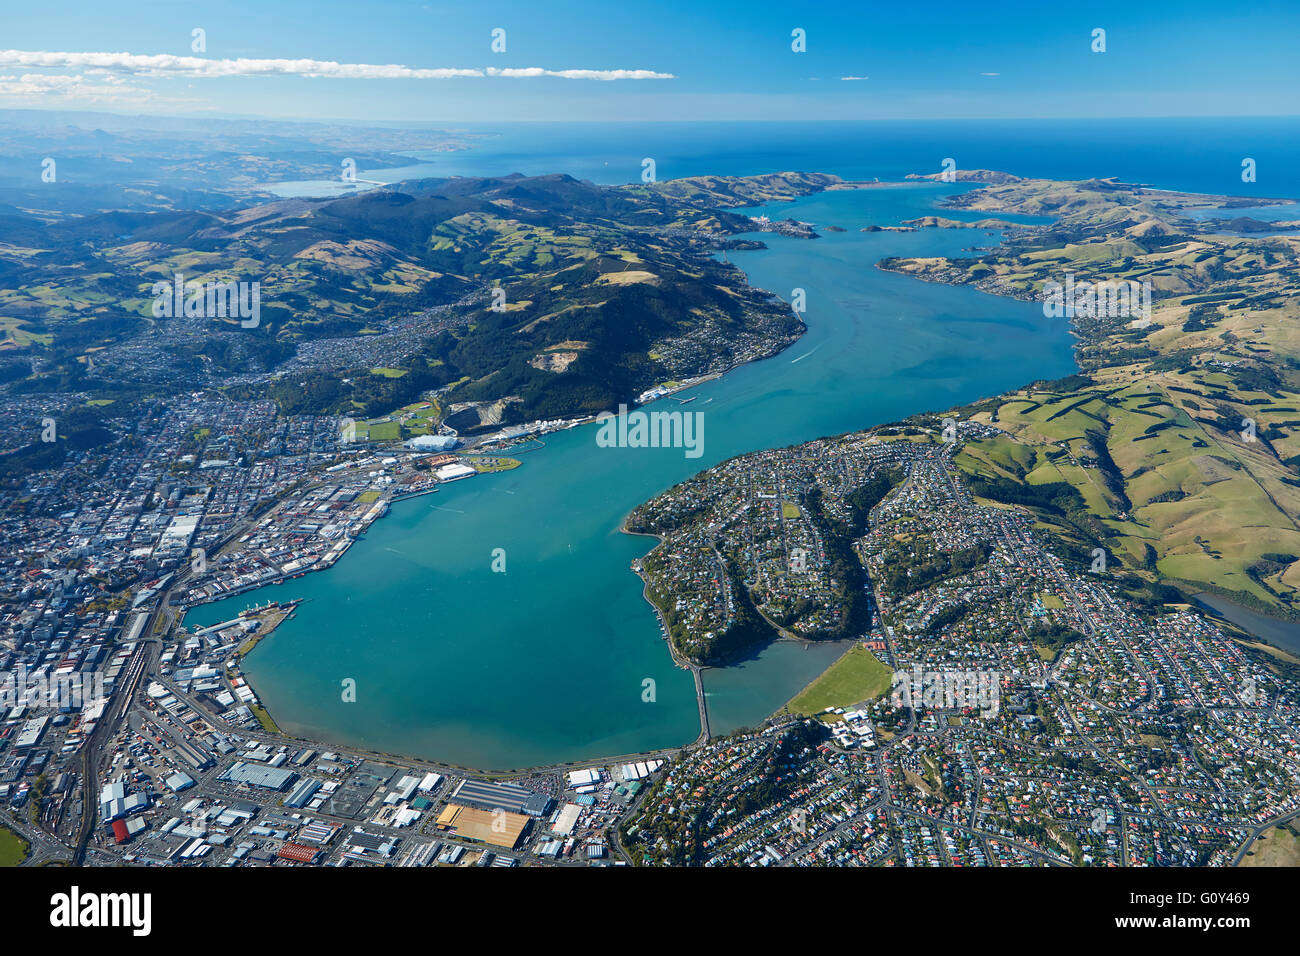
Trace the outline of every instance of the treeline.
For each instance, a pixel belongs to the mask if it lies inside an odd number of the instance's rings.
[[[1123,476],[1110,454],[1105,433],[1098,429],[1086,429],[1085,436],[1090,447],[1098,461],[1099,470],[1108,489],[1115,497],[1122,510],[1128,512],[1132,507],[1131,502],[1126,493],[1126,486]]]
[[[872,508],[886,497],[891,491],[906,479],[906,470],[895,466],[875,470],[871,478],[863,485],[846,495],[845,502],[848,509],[848,533],[856,538],[865,534],[869,526],[869,514]]]
[[[1045,648],[1058,653],[1062,648],[1085,638],[1083,634],[1076,629],[1054,622],[1038,621],[1026,630],[1027,635],[1036,646]]]
[[[897,552],[892,560],[888,562],[883,572],[882,581],[893,594],[900,596],[911,594],[941,580],[966,573],[986,563],[993,550],[992,544],[982,543],[950,552],[939,552],[920,558],[904,552]]]
[[[1052,482],[1037,484],[1022,483],[1002,476],[988,476],[972,474],[968,476],[968,485],[974,495],[1003,503],[1021,505],[1039,509],[1063,516],[1073,510],[1084,508],[1086,504],[1080,492],[1067,482]]]
[[[733,659],[741,653],[769,643],[778,636],[774,629],[755,607],[738,569],[730,558],[724,555],[723,562],[728,582],[735,599],[735,615],[731,625],[720,635],[716,636],[703,655],[698,658],[700,664],[719,665]]]
[[[40,418],[34,418],[31,425],[34,441],[0,457],[0,481],[19,479],[35,471],[59,468],[69,452],[80,452],[112,442],[118,437],[103,424],[107,414],[103,406],[72,406],[58,416],[55,423],[56,435],[53,442],[42,441],[40,435],[44,427]]]
[[[965,618],[970,610],[970,605],[965,603],[943,607],[932,616],[925,627],[925,632],[930,635],[937,635],[945,629],[950,627]]]
[[[1124,592],[1125,596],[1137,606],[1139,610],[1149,615],[1162,612],[1165,605],[1189,603],[1188,597],[1176,586],[1160,581],[1139,580],[1139,587]]]
[[[528,309],[496,313],[485,310],[441,358],[467,382],[450,393],[449,401],[491,401],[510,394],[522,398],[507,409],[505,424],[612,410],[667,374],[667,370],[647,355],[652,343],[690,331],[707,315],[718,324],[721,341],[748,327],[745,306],[722,288],[730,278],[709,264],[701,278],[685,275],[686,263],[657,254],[646,265],[660,277],[657,283],[601,284],[597,280],[614,270],[614,262],[599,258],[563,274],[563,288],[554,288],[555,277],[513,283],[507,289],[512,301],[529,301]],[[586,344],[562,374],[533,367],[531,361],[542,351],[574,340]],[[797,331],[798,321],[791,313],[787,319],[791,335]],[[784,314],[780,308],[769,306],[775,322]],[[689,268],[702,268],[694,260]]]
[[[856,636],[865,632],[871,626],[870,594],[867,575],[853,547],[854,532],[846,523],[825,514],[822,490],[815,486],[803,496],[802,506],[810,521],[822,536],[831,578],[836,583],[835,594],[843,609],[839,626],[826,635],[830,640]],[[861,501],[869,500],[871,491]]]
[[[967,472],[968,485],[973,494],[990,500],[1031,508],[1053,518],[1064,533],[1059,536],[1058,546],[1062,557],[1075,563],[1087,565],[1090,561],[1092,548],[1102,544],[1114,534],[1098,517],[1090,512],[1082,495],[1075,487],[1065,482],[1052,482],[1040,484],[1023,483],[1000,476],[991,477]]]
[[[275,401],[282,412],[288,415],[311,414],[345,414],[357,417],[376,417],[419,400],[424,393],[446,384],[447,371],[441,367],[429,365],[423,358],[416,357],[405,374],[397,377],[370,374],[368,370],[355,370],[347,376],[337,374],[303,373],[274,379],[262,389],[249,391],[248,397],[263,396]],[[239,390],[231,390],[232,397],[240,397]]]
[[[804,749],[817,746],[830,736],[829,730],[821,722],[808,721],[798,723],[782,734],[772,759],[762,762],[763,773],[737,794],[732,804],[737,816],[741,818],[785,802],[796,787],[801,785],[801,776],[787,772],[787,768]]]

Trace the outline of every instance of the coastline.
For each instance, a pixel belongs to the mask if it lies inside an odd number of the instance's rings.
[[[672,643],[670,629],[662,611],[650,598],[648,594],[649,583],[643,569],[643,560],[664,540],[663,536],[650,532],[636,532],[628,529],[625,518],[619,529],[621,533],[633,536],[650,537],[656,539],[656,545],[635,561],[636,567],[630,568],[643,583],[642,597],[653,610],[659,622],[662,633],[675,665],[683,669],[703,669],[709,666],[697,664],[681,656]]]
[[[243,681],[253,695],[255,703],[249,702],[247,705],[265,732],[279,736],[285,736],[283,732],[243,668],[243,660],[265,640],[273,635],[279,626],[295,616],[298,607],[303,603],[304,599],[294,599],[287,602],[272,602],[258,614],[255,607],[252,613],[241,613],[240,617],[247,619],[258,619],[263,622],[255,634],[239,645],[225,669],[228,681],[232,676]]]
[[[708,713],[707,697],[703,684],[703,671],[709,666],[697,664],[681,656],[672,642],[670,628],[662,611],[649,597],[649,581],[643,570],[644,559],[664,540],[662,536],[649,532],[635,532],[628,529],[626,515],[619,528],[620,532],[627,535],[651,537],[656,539],[656,545],[633,563],[632,571],[642,580],[642,599],[653,609],[660,626],[663,637],[675,665],[692,673],[696,693],[700,724],[700,733],[696,740],[687,746],[697,746],[708,741],[713,736]]]
[[[1217,618],[1262,644],[1288,654],[1300,656],[1300,618],[1272,615],[1263,610],[1250,607],[1216,590],[1204,589],[1190,596],[1203,614]]]

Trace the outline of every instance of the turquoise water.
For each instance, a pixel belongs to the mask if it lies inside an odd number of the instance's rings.
[[[480,768],[509,769],[683,745],[699,733],[691,675],[675,667],[629,562],[648,551],[652,541],[617,531],[627,511],[656,493],[725,458],[941,409],[1075,370],[1065,320],[1044,319],[1041,307],[881,272],[873,264],[887,255],[949,255],[998,240],[974,229],[862,234],[865,224],[887,225],[935,212],[934,202],[957,187],[935,185],[834,192],[760,211],[846,228],[811,241],[764,235],[768,250],[731,253],[755,285],[789,298],[794,287],[806,289],[808,334],[782,354],[698,387],[687,410],[704,414],[704,456],[688,460],[681,449],[597,448],[594,425],[552,435],[514,471],[454,483],[433,495],[398,503],[333,569],[193,611],[186,623],[212,624],[265,597],[307,599],[295,617],[249,655],[245,671],[282,728],[325,739]],[[832,651],[781,643],[738,668],[705,672],[715,733],[761,721],[831,661]],[[495,547],[507,551],[506,574],[490,570]],[[356,680],[357,702],[342,702],[341,681]],[[643,701],[644,680],[655,681],[655,701]]]

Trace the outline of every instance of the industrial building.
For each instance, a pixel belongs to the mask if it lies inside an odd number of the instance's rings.
[[[310,778],[304,778],[298,783],[290,794],[284,801],[284,806],[293,809],[303,808],[313,797],[320,788],[321,782]]]
[[[220,775],[218,779],[237,784],[244,784],[269,790],[283,791],[298,775],[284,768],[276,768],[252,764],[242,761],[237,761]]]
[[[419,451],[448,451],[457,447],[461,443],[455,436],[431,435],[420,435],[411,438],[404,442],[406,448]]]
[[[549,796],[533,792],[515,784],[481,781],[466,779],[461,782],[451,796],[452,801],[487,810],[501,810],[511,813],[519,813],[536,818],[546,816],[553,802]]]
[[[568,803],[561,810],[551,828],[554,835],[567,837],[572,833],[578,821],[582,809],[578,804]]]
[[[621,774],[624,780],[629,782],[643,779],[659,769],[663,763],[662,759],[649,761],[625,764],[621,768]]]
[[[321,854],[321,849],[292,842],[287,842],[280,847],[276,854],[277,858],[299,863],[312,864],[316,863]]]
[[[516,847],[530,822],[530,818],[521,814],[505,812],[500,810],[490,811],[453,804],[448,804],[437,819],[437,827],[453,832],[461,838],[489,844],[509,849]]]
[[[164,784],[175,793],[178,793],[195,786],[195,781],[187,774],[181,771],[177,771],[166,778]]]
[[[448,464],[435,470],[435,475],[440,482],[447,482],[470,477],[477,474],[476,470],[470,466],[462,464]]]

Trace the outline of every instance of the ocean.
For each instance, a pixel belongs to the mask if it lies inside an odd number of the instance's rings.
[[[1073,180],[1106,177],[1192,192],[1300,199],[1300,117],[1183,119],[892,121],[782,123],[597,123],[457,125],[453,129],[477,135],[474,149],[411,155],[411,165],[382,170],[358,170],[358,178],[387,182],[426,177],[564,173],[606,185],[641,181],[643,159],[654,158],[658,180],[697,175],[748,175],[791,170],[833,173],[849,179],[900,181],[909,173],[938,173],[945,158],[953,158],[958,169],[993,169],[1024,176]],[[280,184],[275,191],[283,195],[330,195],[338,192],[338,182]],[[1242,160],[1255,159],[1255,182],[1242,182]]]

